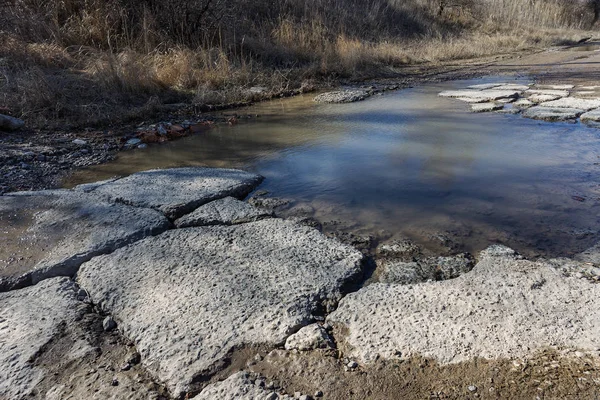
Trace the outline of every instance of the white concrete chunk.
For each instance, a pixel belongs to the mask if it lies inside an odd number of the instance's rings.
[[[559,90],[539,89],[531,89],[525,92],[528,94],[555,96],[559,98],[567,97],[569,96],[569,92],[564,90]]]
[[[538,106],[532,107],[528,109],[523,112],[523,116],[528,118],[553,122],[574,120],[586,111],[580,109],[562,108],[552,108],[539,105]]]
[[[372,362],[379,358],[406,358],[416,355],[433,358],[442,363],[455,363],[477,358],[526,357],[538,349],[549,347],[596,351],[600,346],[600,286],[585,279],[564,275],[556,265],[519,259],[512,254],[495,252],[482,252],[480,261],[472,271],[452,280],[411,285],[384,284],[380,283],[370,285],[345,297],[335,312],[329,315],[326,321],[348,334],[336,337],[338,347],[347,349],[347,355],[363,362]]]
[[[547,102],[540,104],[541,107],[558,108],[563,108],[578,109],[588,111],[596,108],[600,108],[600,99],[584,99],[569,97]]]
[[[596,109],[582,114],[580,118],[582,122],[586,123],[593,122],[600,122],[600,109]]]
[[[460,98],[469,98],[483,102],[488,102],[505,98],[518,97],[521,91],[509,90],[498,90],[492,89],[490,90],[461,90],[445,91],[440,93],[439,96],[443,97]]]
[[[488,103],[472,104],[471,107],[471,111],[476,113],[489,112],[496,111],[504,108],[504,106],[505,105],[492,102],[486,102]]]
[[[91,188],[91,193],[102,195],[112,200],[140,207],[153,208],[162,212],[170,219],[176,219],[204,204],[214,200],[229,196],[243,198],[261,183],[263,179],[261,176],[240,170],[208,168],[175,168],[162,170],[151,170],[138,173]],[[84,190],[90,190],[90,186],[86,186]]]
[[[368,97],[369,95],[366,91],[362,90],[341,90],[343,91],[338,91],[323,93],[315,97],[314,100],[315,102],[324,103],[350,103],[354,102],[361,101]]]
[[[279,219],[266,220],[233,226],[217,226],[172,230],[153,238],[149,238],[105,256],[95,258],[83,265],[77,279],[100,307],[114,317],[124,335],[134,341],[146,368],[175,395],[187,392],[196,376],[215,368],[232,348],[249,344],[283,344],[288,336],[303,326],[313,322],[315,314],[332,309],[340,298],[343,286],[362,275],[362,254],[354,249],[327,238],[316,230]]]
[[[259,209],[247,203],[231,197],[228,197],[205,204],[192,212],[175,221],[175,225],[180,228],[195,226],[218,225],[231,225],[255,221],[261,219],[271,216],[271,213],[263,209]]]

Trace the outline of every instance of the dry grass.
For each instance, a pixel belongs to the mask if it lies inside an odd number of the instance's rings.
[[[550,0],[454,0],[309,0],[302,2],[283,0],[267,7],[267,2],[244,0],[216,0],[210,18],[202,15],[201,24],[183,29],[171,12],[160,13],[168,9],[177,10],[190,4],[184,0],[149,1],[147,7],[131,0],[90,0],[83,2],[72,0],[9,0],[0,22],[0,74],[0,106],[34,123],[45,124],[55,119],[85,124],[121,118],[160,102],[193,101],[200,103],[224,103],[252,100],[253,96],[247,89],[253,86],[266,86],[275,92],[299,87],[305,82],[325,79],[374,77],[404,65],[458,60],[551,45],[588,24],[590,17],[568,1]]]

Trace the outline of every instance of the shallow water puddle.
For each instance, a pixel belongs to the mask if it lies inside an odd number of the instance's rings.
[[[67,186],[153,168],[198,165],[245,168],[262,174],[267,178],[261,187],[275,196],[290,198],[298,204],[312,206],[315,217],[324,223],[326,229],[343,229],[372,234],[382,239],[407,237],[427,246],[477,251],[493,243],[504,243],[528,255],[568,255],[585,249],[595,243],[600,224],[598,175],[600,171],[600,130],[576,124],[533,121],[518,116],[493,113],[473,114],[468,104],[438,97],[438,92],[494,81],[483,79],[430,85],[388,93],[356,103],[339,105],[315,104],[310,96],[273,101],[237,112],[241,114],[259,114],[260,118],[245,120],[234,126],[220,126],[201,134],[163,145],[123,153],[113,162],[79,172],[67,182]],[[499,76],[496,81],[507,82]]]

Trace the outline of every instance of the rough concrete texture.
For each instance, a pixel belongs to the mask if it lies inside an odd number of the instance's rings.
[[[455,278],[472,270],[474,263],[473,258],[468,254],[460,254],[452,257],[436,257],[410,262],[406,262],[402,260],[386,260],[377,262],[381,269],[378,273],[380,282],[404,284],[408,284],[431,281],[445,280]]]
[[[256,375],[242,371],[233,375],[224,381],[212,384],[208,386],[198,395],[192,398],[196,400],[276,400],[293,399],[294,397],[285,394],[281,394],[273,389],[267,389],[263,380],[259,379]]]
[[[23,213],[22,222],[9,219],[4,222],[0,217],[0,226],[7,224],[20,224],[23,228],[12,235],[8,235],[0,252],[0,260],[5,261],[6,265],[0,272],[0,291],[27,286],[50,277],[74,275],[81,264],[94,256],[107,253],[147,236],[157,234],[170,228],[170,222],[159,212],[120,204],[111,204],[93,195],[77,191],[61,190],[52,191],[24,192],[0,196],[0,212]]]
[[[25,123],[23,120],[6,115],[2,114],[0,114],[0,130],[9,131],[13,131],[18,130],[24,127]]]
[[[524,111],[523,114],[524,117],[539,120],[554,122],[574,120],[586,111],[581,109],[563,108],[551,108],[546,106],[538,105],[539,106],[532,107]]]
[[[312,324],[302,328],[296,333],[292,335],[285,341],[285,350],[291,350],[308,351],[318,349],[334,348],[333,341],[325,329],[320,324]]]
[[[485,103],[471,104],[471,111],[474,112],[478,113],[483,112],[490,112],[499,110],[504,108],[504,106],[505,105],[492,102],[489,102]]]
[[[527,91],[526,90],[526,94],[537,95],[543,95],[556,96],[560,98],[566,97],[569,96],[569,92],[565,90],[559,90],[537,89],[531,89]]]
[[[159,170],[151,170],[138,173],[110,182],[98,186],[92,189],[91,193],[106,196],[112,200],[140,207],[152,208],[160,211],[173,220],[178,218],[202,205],[214,200],[229,196],[242,198],[247,195],[262,182],[263,177],[247,172],[233,169],[195,168],[190,167]],[[90,190],[89,185],[84,190]]]
[[[256,222],[228,227],[218,226],[173,230],[153,238],[149,238],[105,256],[97,257],[82,266],[78,276],[79,283],[88,290],[94,302],[114,317],[124,335],[135,342],[146,367],[176,395],[189,391],[195,376],[213,371],[234,347],[251,344],[283,344],[288,336],[314,320],[314,316],[333,308],[341,297],[344,285],[362,275],[362,255],[354,249],[327,238],[316,230],[279,219],[269,219]]]
[[[597,301],[600,291],[600,286],[582,278],[564,276],[555,265],[518,259],[509,251],[499,247],[480,253],[480,261],[471,272],[452,280],[411,285],[373,284],[345,297],[335,312],[329,315],[327,321],[348,334],[337,338],[338,346],[347,350],[349,356],[357,357],[361,362],[371,362],[379,358],[405,358],[415,354],[433,358],[442,363],[455,363],[475,358],[526,357],[536,350],[544,347],[575,348],[584,351],[597,350],[600,345],[600,306]]]
[[[537,104],[556,100],[562,98],[559,96],[547,94],[532,94],[532,95],[528,97],[528,100],[532,102]]]
[[[231,225],[255,221],[261,219],[271,216],[272,213],[259,209],[247,203],[231,197],[227,197],[209,203],[202,206],[190,213],[175,221],[175,226],[180,228],[196,226],[217,225]]]
[[[35,365],[33,361],[49,342],[59,334],[64,324],[72,323],[83,315],[82,304],[76,300],[76,290],[74,284],[67,278],[53,278],[28,288],[0,294],[0,397],[13,400],[28,398],[37,384],[45,377],[46,371],[42,368]],[[75,343],[71,349],[79,348]],[[85,351],[86,346],[82,346],[80,350]]]
[[[521,92],[513,90],[499,90],[492,89],[488,90],[461,90],[445,91],[440,93],[439,96],[443,97],[462,98],[473,99],[473,101],[478,100],[481,102],[488,102],[505,98],[511,98],[518,97]]]
[[[361,90],[345,90],[341,91],[337,91],[324,93],[317,96],[314,99],[315,102],[326,103],[350,103],[364,100],[369,96],[368,92]]]
[[[580,118],[582,122],[586,123],[591,122],[600,122],[600,109],[596,109],[582,114]]]
[[[545,102],[540,104],[541,107],[555,108],[578,109],[588,111],[596,108],[600,108],[600,99],[585,99],[570,97],[566,98],[562,98],[557,100]]]
[[[513,103],[513,107],[522,108],[528,108],[534,106],[535,104],[531,101],[527,99],[520,99]]]

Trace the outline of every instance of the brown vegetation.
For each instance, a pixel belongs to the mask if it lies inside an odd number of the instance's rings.
[[[574,7],[571,1],[548,0],[336,0],[279,1],[255,0],[44,0],[4,0],[0,18],[0,108],[41,124],[57,119],[80,123],[115,121],[168,102],[225,103],[252,99],[256,94],[246,90],[253,86],[264,86],[275,92],[313,86],[307,83],[344,78],[356,79],[380,76],[406,64],[442,62],[544,46],[577,37],[578,31],[593,22],[594,14],[582,4]]]

